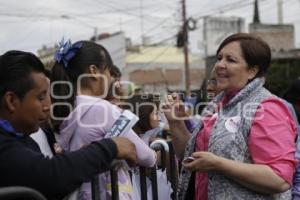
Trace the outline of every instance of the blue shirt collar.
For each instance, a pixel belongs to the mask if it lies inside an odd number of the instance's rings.
[[[23,138],[24,136],[24,134],[23,133],[19,133],[15,131],[15,130],[12,126],[10,122],[6,120],[1,120],[0,118],[0,128],[9,134],[10,134],[17,138]]]

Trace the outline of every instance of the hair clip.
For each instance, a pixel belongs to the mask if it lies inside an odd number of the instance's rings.
[[[66,41],[65,42],[63,37],[61,41],[59,44],[58,50],[56,52],[54,57],[55,61],[56,61],[59,63],[63,62],[65,68],[69,67],[68,66],[69,61],[75,56],[77,51],[82,47],[82,43],[80,42],[79,42],[72,44],[70,40],[70,39]]]

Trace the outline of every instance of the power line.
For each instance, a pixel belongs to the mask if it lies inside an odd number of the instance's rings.
[[[146,33],[148,34],[152,32],[163,25],[171,19],[172,19],[172,17],[174,13],[173,13],[168,17],[167,17],[152,27],[147,30]]]
[[[177,36],[177,32],[176,34],[171,36],[171,37],[166,38],[154,43],[146,45],[148,46],[146,47],[153,47],[164,44],[169,41],[175,39]],[[146,48],[144,51],[144,53],[152,53],[150,52],[155,51],[155,48]],[[133,59],[137,58],[139,56],[138,52],[137,55],[130,57]]]
[[[151,60],[152,61],[147,62],[147,64],[143,66],[144,68],[150,66],[152,64],[165,54],[169,48],[170,47],[165,47],[158,55]]]
[[[253,4],[253,1],[251,0],[251,2],[248,2],[244,0],[241,1],[235,2],[224,7],[224,6],[214,9],[213,9],[206,13],[208,14],[203,14],[199,16],[196,16],[192,17],[196,20],[199,20],[204,18],[205,17],[212,15],[216,13],[221,13],[234,10],[234,9],[241,8],[247,6],[249,6]]]
[[[98,15],[102,15],[114,13],[122,13],[126,12],[126,15],[128,11],[136,11],[140,8],[135,6],[136,7],[129,7],[121,9],[115,9],[117,8],[107,10],[99,11],[91,13],[75,13],[71,14],[79,17],[81,17]],[[152,7],[156,7],[158,5],[156,4],[150,4],[145,6],[147,10],[148,9]]]

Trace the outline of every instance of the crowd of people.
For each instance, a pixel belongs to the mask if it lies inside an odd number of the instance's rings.
[[[217,60],[211,72],[207,87],[207,92],[209,101],[201,113],[196,116],[191,113],[192,108],[177,93],[167,94],[165,100],[152,94],[137,94],[125,99],[121,83],[121,71],[114,63],[108,51],[102,46],[91,41],[78,41],[73,44],[69,41],[61,41],[58,49],[54,56],[54,64],[50,71],[46,70],[42,62],[33,53],[15,50],[0,55],[0,187],[17,186],[24,186],[35,189],[49,199],[92,200],[91,180],[96,176],[99,181],[99,194],[101,199],[112,199],[112,187],[109,170],[117,160],[119,199],[132,200],[140,199],[140,192],[133,183],[138,173],[132,173],[137,166],[150,167],[160,165],[161,155],[150,148],[151,143],[162,137],[172,143],[180,170],[178,174],[178,189],[175,197],[168,194],[169,199],[222,200],[283,199],[300,199],[300,167],[298,163],[300,153],[298,115],[300,111],[300,81],[296,80],[280,99],[264,87],[266,77],[271,61],[271,51],[269,45],[261,39],[248,33],[238,33],[227,37],[220,45],[216,53]],[[116,137],[111,136],[112,127],[125,110],[129,110],[139,118],[136,124],[127,131]],[[168,174],[162,175],[167,180]]]

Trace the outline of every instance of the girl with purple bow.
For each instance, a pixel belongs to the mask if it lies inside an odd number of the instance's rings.
[[[55,55],[55,64],[52,70],[51,76],[52,90],[52,99],[53,103],[52,116],[53,127],[58,134],[58,142],[65,151],[74,151],[96,140],[106,137],[116,119],[120,116],[121,110],[116,106],[104,100],[111,82],[110,69],[113,65],[112,59],[106,49],[100,45],[89,41],[80,41],[73,44],[70,41],[66,42],[62,41],[59,49]],[[155,165],[156,161],[155,153],[137,136],[132,129],[122,135],[132,141],[136,145],[138,160],[138,164],[147,167],[151,167]],[[119,195],[120,199],[133,199],[132,186],[128,172],[124,165],[118,171]],[[111,186],[109,173],[104,173],[99,175],[100,189],[100,195],[101,199],[111,199]],[[91,187],[90,180],[86,180],[79,189],[78,195],[78,199],[83,200],[87,200],[92,199],[91,194]]]

